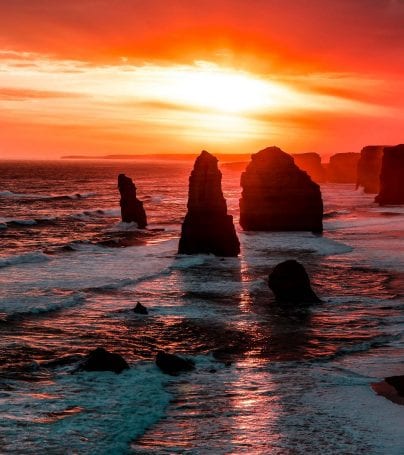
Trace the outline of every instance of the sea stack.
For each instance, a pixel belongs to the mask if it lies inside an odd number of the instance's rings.
[[[128,223],[133,222],[137,223],[139,229],[144,229],[147,225],[147,219],[145,211],[143,207],[143,203],[137,199],[136,192],[136,187],[131,179],[123,174],[119,174],[118,179],[118,187],[121,197],[120,201],[121,211],[121,215],[122,221]]]
[[[362,187],[365,193],[376,194],[379,192],[381,166],[384,146],[366,146],[361,151],[360,159],[359,159],[357,167],[357,182],[356,184],[357,188]]]
[[[391,147],[385,147],[383,153],[380,177],[380,191],[374,200],[380,204],[378,205],[400,204],[404,204],[404,144]]]
[[[319,154],[315,153],[299,153],[297,154],[293,154],[294,161],[297,166],[308,174],[315,183],[321,183],[325,181],[325,170],[321,162],[321,158]]]
[[[236,257],[240,251],[240,245],[235,230],[232,216],[228,215],[226,202],[222,192],[221,183],[222,175],[218,168],[218,160],[206,151],[202,151],[195,163],[189,179],[188,211],[183,222],[178,254],[212,254],[225,257]]]
[[[242,196],[240,200],[240,224],[244,230],[261,231],[303,231],[322,232],[323,204],[319,185],[313,182],[307,173],[298,168],[291,156],[276,147],[269,147],[253,155],[251,161],[241,176]]]
[[[359,153],[338,153],[330,157],[329,163],[327,167],[327,180],[332,183],[356,183],[357,177],[357,168],[360,155]]]

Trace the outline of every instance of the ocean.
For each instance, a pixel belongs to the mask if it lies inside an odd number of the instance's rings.
[[[182,220],[186,212],[188,181],[193,162],[101,161],[1,161],[0,171],[0,453],[5,454],[343,454],[375,454],[398,455],[404,454],[404,408],[376,395],[369,385],[391,375],[404,374],[404,303],[403,299],[404,255],[404,206],[380,207],[373,202],[374,195],[366,195],[349,184],[322,184],[325,211],[323,236],[304,232],[243,232],[238,225],[239,173],[223,165],[223,190],[241,242],[239,258],[219,258],[207,255],[183,256],[176,255]],[[280,261],[297,258],[306,268],[322,303],[306,308],[286,308],[276,303],[267,285],[268,272]],[[149,228],[142,232],[132,224],[121,223],[117,182],[119,172],[133,178],[148,216]],[[98,345],[122,355],[132,368],[118,375],[108,372],[73,372],[81,358]],[[194,359],[196,370],[176,376],[165,376],[153,363],[159,349]],[[147,316],[131,311],[138,301],[150,309]]]

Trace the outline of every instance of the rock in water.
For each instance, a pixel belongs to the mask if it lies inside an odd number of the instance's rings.
[[[293,154],[294,161],[297,166],[302,170],[306,172],[315,183],[321,183],[325,181],[325,170],[322,165],[320,155],[316,153],[300,153],[298,154]]]
[[[173,375],[185,371],[192,371],[195,367],[193,360],[185,359],[176,355],[167,353],[162,351],[158,351],[156,358],[156,364],[164,373]]]
[[[112,371],[116,373],[120,373],[124,370],[129,368],[129,366],[125,360],[118,354],[109,352],[103,348],[97,348],[90,352],[87,358],[79,368],[86,371]]]
[[[380,177],[380,191],[375,200],[377,202],[381,205],[396,204],[404,204],[404,143],[393,147],[385,147],[382,159],[382,163]]]
[[[131,178],[127,177],[123,174],[119,174],[118,179],[118,188],[120,192],[121,197],[120,201],[121,211],[121,215],[122,221],[128,223],[133,222],[137,223],[139,229],[144,229],[147,225],[147,220],[145,211],[143,207],[143,203],[137,199],[136,194],[136,187],[133,182]]]
[[[189,179],[188,211],[182,225],[182,229],[178,252],[180,254],[213,254],[217,256],[230,257],[239,255],[240,245],[235,230],[232,216],[227,214],[227,206],[221,188],[221,181],[222,175],[218,168],[217,159],[206,151],[202,151],[195,163]]]
[[[327,169],[327,180],[332,183],[356,183],[357,177],[357,168],[360,155],[359,153],[338,153],[330,157]]]
[[[299,169],[291,156],[276,147],[269,147],[253,155],[251,161],[241,176],[242,196],[240,200],[240,223],[244,230],[263,231],[305,231],[322,232],[323,204],[319,185],[313,182],[306,172]]]
[[[384,146],[366,146],[361,151],[361,153],[357,168],[357,182],[356,184],[357,188],[363,187],[365,193],[378,193],[380,184],[380,173]]]
[[[134,313],[146,315],[148,314],[148,311],[146,307],[139,302],[137,302],[137,303],[133,310],[134,312]]]
[[[287,260],[277,265],[270,274],[268,280],[268,285],[273,292],[277,301],[283,302],[300,303],[315,303],[321,301],[314,292],[311,287],[310,280],[306,271],[300,263],[294,260]]]

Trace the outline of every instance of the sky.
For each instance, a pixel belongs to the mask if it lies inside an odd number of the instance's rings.
[[[318,152],[325,158],[337,152],[358,152],[367,144],[395,144],[403,142],[404,104],[404,0],[113,0],[0,0],[0,158],[48,159],[68,155],[98,156],[107,154],[196,153],[203,149],[216,153],[253,153],[267,146],[276,145],[289,153]]]

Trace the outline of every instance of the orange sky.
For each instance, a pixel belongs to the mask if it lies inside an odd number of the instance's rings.
[[[194,153],[204,148],[216,153],[249,153],[274,143],[289,152],[315,151],[325,156],[336,152],[357,151],[366,144],[392,144],[403,142],[404,107],[404,1],[400,0],[191,0],[71,0],[63,2],[51,0],[15,0],[0,2],[0,158],[57,158],[62,154],[177,153]]]

